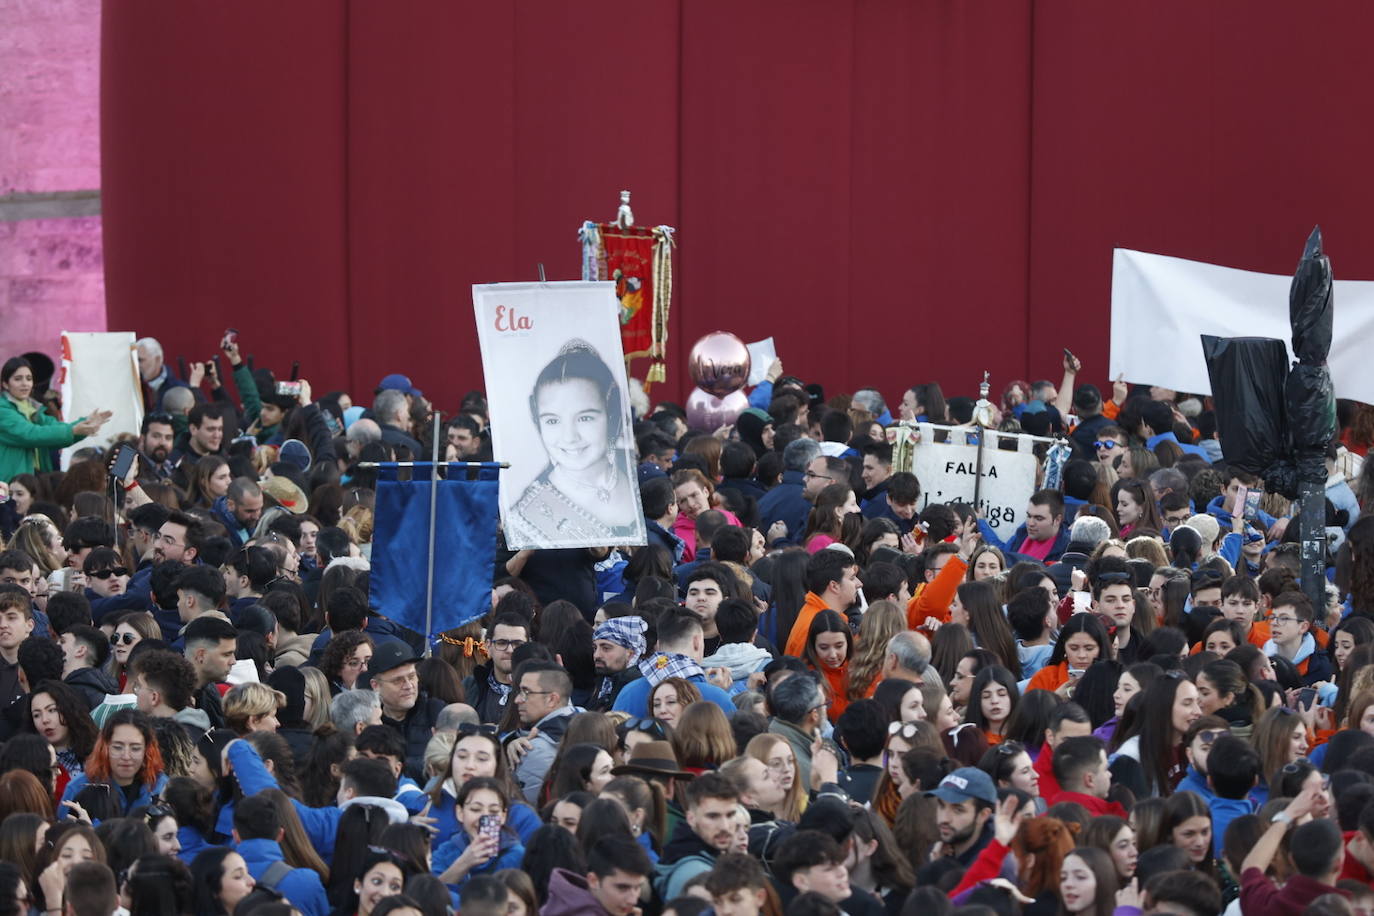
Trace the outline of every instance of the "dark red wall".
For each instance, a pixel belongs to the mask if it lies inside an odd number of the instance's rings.
[[[541,260],[552,280],[579,276],[578,223],[612,216],[621,187],[632,188],[638,221],[679,228],[668,395],[685,393],[685,352],[702,333],[726,328],[749,340],[773,334],[789,370],[838,390],[876,383],[893,399],[910,383],[936,378],[952,393],[969,393],[986,366],[998,388],[1010,376],[1057,376],[1060,347],[1072,347],[1101,382],[1107,356],[1111,247],[1118,245],[1279,273],[1292,271],[1312,223],[1322,223],[1338,278],[1374,277],[1374,184],[1366,176],[1374,132],[1365,103],[1374,63],[1362,44],[1374,25],[1374,9],[1359,0],[1301,5],[1275,0],[1086,4],[1064,0],[865,0],[554,2],[244,0],[232,5],[169,0],[104,6],[102,108],[105,253],[110,326],[160,335],[171,354],[208,355],[224,326],[235,325],[260,363],[283,367],[296,358],[319,390],[345,385],[364,396],[385,372],[406,371],[445,407],[482,382],[468,287],[475,282],[534,279]]]

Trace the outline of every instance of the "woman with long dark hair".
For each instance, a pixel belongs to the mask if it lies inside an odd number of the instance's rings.
[[[1108,635],[1103,625],[1093,613],[1081,613],[1071,616],[1061,629],[1054,649],[1046,665],[1031,679],[1026,692],[1037,689],[1054,691],[1067,698],[1076,685],[1078,680],[1096,660],[1112,658]]]
[[[546,779],[541,797],[546,801],[560,798],[573,791],[587,791],[595,795],[612,778],[611,771],[614,765],[610,752],[597,744],[577,743],[561,749],[560,759],[556,768],[551,767]]]
[[[1195,681],[1199,694],[1199,705],[1204,714],[1218,716],[1227,722],[1233,733],[1242,738],[1249,738],[1254,723],[1264,710],[1263,697],[1250,683],[1240,666],[1235,662],[1225,658],[1207,662],[1198,673]]]
[[[32,397],[35,382],[32,364],[23,357],[11,357],[0,368],[0,481],[7,482],[19,475],[47,472],[54,469],[52,458],[56,450],[68,447],[79,440],[96,434],[113,413],[96,409],[89,417],[82,417],[73,422],[62,422],[46,410],[43,404]]]
[[[1001,595],[995,580],[967,581],[958,587],[955,600],[951,605],[951,621],[968,626],[978,646],[994,653],[1001,661],[1001,666],[1010,671],[1019,682],[1022,676],[1020,659],[1015,639],[1002,607]]]
[[[808,553],[813,554],[834,543],[842,543],[853,549],[857,546],[862,527],[862,517],[853,488],[846,483],[832,483],[824,488],[817,497],[808,517],[806,527],[802,534],[801,542]]]
[[[1203,798],[1191,791],[1180,791],[1169,797],[1166,803],[1164,827],[1166,836],[1172,844],[1186,854],[1193,868],[1210,876],[1215,874],[1216,866],[1213,856],[1212,827],[1211,812],[1207,803]]]
[[[1020,698],[1016,679],[1011,672],[999,665],[990,665],[980,670],[973,680],[966,709],[965,721],[981,731],[991,747],[1002,741],[1005,736],[1005,727]]]
[[[1115,680],[1115,686],[1111,694],[1111,715],[1094,729],[1094,734],[1110,746],[1116,733],[1127,704],[1132,697],[1146,689],[1162,672],[1158,665],[1148,662],[1141,662],[1120,671]],[[1082,703],[1075,690],[1075,701]]]
[[[789,548],[773,556],[770,581],[772,607],[760,617],[759,632],[775,645],[784,645],[793,628],[799,613],[806,600],[805,571],[810,555],[802,548]]]
[[[827,609],[816,614],[810,625],[803,656],[806,662],[824,678],[830,703],[830,717],[833,722],[848,706],[848,677],[849,665],[853,652],[853,636],[847,620],[837,612]]]
[[[1142,478],[1120,479],[1112,488],[1112,501],[1115,508],[1121,538],[1128,538],[1134,529],[1148,529],[1157,532],[1162,531],[1164,526],[1158,512],[1156,501],[1147,480]]]
[[[1134,790],[1137,797],[1170,795],[1186,772],[1186,759],[1183,746],[1184,735],[1195,720],[1202,715],[1196,686],[1180,672],[1167,672],[1154,681],[1142,695],[1143,715],[1139,734],[1125,741],[1112,764],[1114,779]]]
[[[131,916],[189,916],[193,913],[216,912],[212,908],[204,911],[192,909],[195,893],[191,871],[184,862],[172,856],[158,854],[139,857],[129,869],[120,892]],[[229,896],[233,897],[237,889],[231,889]]]
[[[85,759],[93,749],[99,734],[90,716],[89,707],[73,688],[61,681],[45,680],[39,682],[25,700],[25,714],[20,722],[20,731],[40,734],[53,748],[62,769],[59,791],[74,774],[82,772]]]
[[[252,891],[256,883],[242,857],[236,852],[226,847],[210,847],[199,853],[193,861],[190,868],[194,890],[193,912],[200,916],[230,916],[240,901]]]
[[[1057,887],[1062,907],[1061,913],[1077,916],[1112,916],[1116,906],[1116,894],[1118,890],[1117,874],[1111,858],[1107,853],[1095,847],[1080,846],[1064,856]]]

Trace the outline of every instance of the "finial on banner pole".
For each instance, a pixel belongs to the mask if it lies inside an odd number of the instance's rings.
[[[538,262],[537,266],[539,281],[542,284],[547,282],[546,280],[545,267],[543,262]]]
[[[634,216],[630,206],[631,191],[623,189],[620,193],[620,202],[614,224],[622,229],[626,229],[631,228],[634,224]]]

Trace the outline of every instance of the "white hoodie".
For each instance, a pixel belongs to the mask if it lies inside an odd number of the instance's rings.
[[[720,646],[716,653],[702,660],[702,668],[723,667],[728,669],[735,684],[731,691],[732,695],[744,689],[743,685],[751,674],[761,670],[772,660],[771,654],[766,650],[748,643],[732,643]]]
[[[407,823],[411,815],[401,803],[390,798],[367,796],[356,796],[339,804],[339,809],[344,810],[353,805],[368,805],[377,807],[385,810],[390,820],[394,824]]]

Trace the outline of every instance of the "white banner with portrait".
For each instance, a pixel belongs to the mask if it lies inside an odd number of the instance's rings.
[[[501,476],[499,503],[506,544],[511,549],[546,549],[646,544],[646,528],[640,502],[629,399],[618,318],[619,308],[612,282],[567,282],[473,285],[473,298],[489,407],[494,457],[511,465]]]

